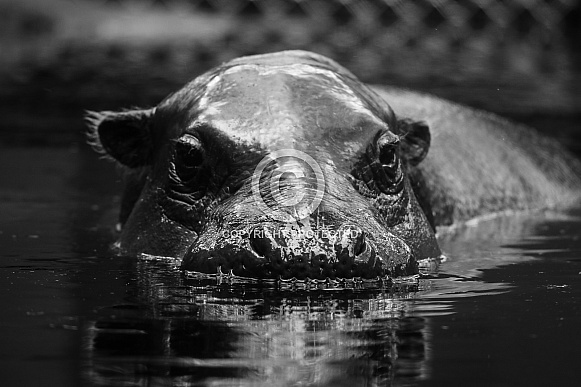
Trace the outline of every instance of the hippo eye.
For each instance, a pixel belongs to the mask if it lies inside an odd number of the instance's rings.
[[[175,156],[175,168],[177,173],[182,180],[189,180],[196,176],[204,160],[204,151],[200,140],[193,136],[185,133],[176,143]]]
[[[392,132],[385,131],[377,134],[377,138],[367,146],[364,156],[355,164],[351,174],[359,181],[365,184],[367,188],[363,187],[360,183],[355,182],[354,187],[366,196],[372,197],[380,192],[390,195],[399,193],[403,187],[404,178],[402,166],[400,159],[400,138]]]
[[[376,145],[377,147],[377,159],[381,165],[381,172],[377,173],[376,184],[379,189],[384,192],[390,194],[401,191],[403,180],[403,172],[400,163],[400,138],[391,132],[386,132],[378,138]]]
[[[392,135],[390,136],[383,136],[378,139],[377,144],[378,154],[378,158],[384,169],[396,171],[399,163],[399,140],[396,136]]]

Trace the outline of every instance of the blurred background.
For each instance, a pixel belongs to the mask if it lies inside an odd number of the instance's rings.
[[[581,155],[581,43],[581,2],[576,0],[193,0],[0,0],[0,144],[69,144],[82,142],[82,116],[84,108],[93,110],[155,105],[165,96],[205,70],[237,56],[289,49],[311,50],[332,57],[367,83],[394,85],[432,93],[459,102],[499,113],[528,124],[559,138],[574,152]]]

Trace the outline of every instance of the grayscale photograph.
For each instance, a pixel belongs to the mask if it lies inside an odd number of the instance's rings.
[[[451,386],[455,387],[581,386],[581,0],[0,0],[0,386],[115,387]]]

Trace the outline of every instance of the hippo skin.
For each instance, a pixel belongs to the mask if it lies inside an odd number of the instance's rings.
[[[440,228],[493,212],[566,206],[578,202],[581,189],[581,164],[553,140],[537,135],[533,130],[489,114],[426,95],[396,88],[367,86],[333,60],[300,50],[238,58],[206,72],[150,109],[95,112],[87,112],[90,142],[96,150],[117,162],[126,170],[119,220],[121,229],[116,247],[119,254],[169,256],[179,260],[183,269],[206,273],[220,272],[255,278],[369,278],[411,275],[418,272],[418,261],[442,256],[434,233]],[[280,205],[280,197],[300,197],[291,205]]]

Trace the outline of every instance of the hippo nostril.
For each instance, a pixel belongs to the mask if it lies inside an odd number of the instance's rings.
[[[251,247],[258,255],[263,257],[265,256],[268,249],[268,241],[267,241],[262,238],[253,238],[251,237],[249,242]]]
[[[249,242],[252,249],[261,257],[265,257],[277,247],[278,243],[274,239],[269,229],[265,227],[256,227],[252,229],[249,235]]]
[[[356,256],[360,255],[366,251],[367,247],[366,239],[365,236],[364,232],[360,231],[356,236],[354,240],[354,255]]]

